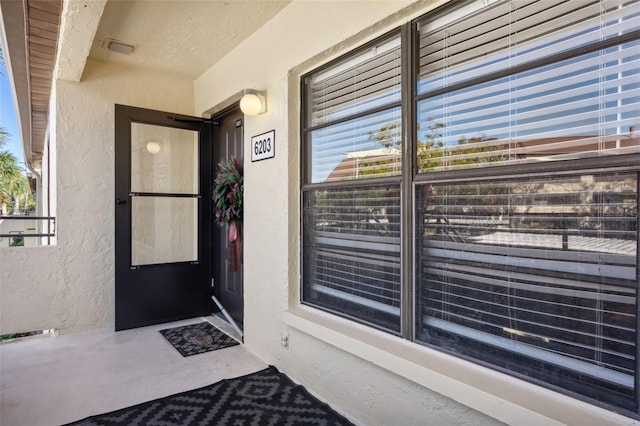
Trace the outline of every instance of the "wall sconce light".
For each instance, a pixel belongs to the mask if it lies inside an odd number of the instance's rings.
[[[156,154],[160,152],[161,150],[161,144],[158,142],[154,141],[150,141],[148,142],[147,142],[145,147],[148,152],[152,154]]]
[[[240,108],[243,113],[250,116],[256,115],[264,113],[267,109],[266,102],[266,92],[252,89],[245,89],[243,92],[243,96],[240,102]]]

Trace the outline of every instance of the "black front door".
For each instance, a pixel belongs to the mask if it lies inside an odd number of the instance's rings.
[[[211,125],[200,118],[119,105],[115,106],[115,329],[121,330],[211,314],[211,289],[209,279],[211,272]]]
[[[214,280],[214,293],[227,312],[241,327],[243,322],[243,271],[241,257],[239,264],[233,265],[231,245],[228,237],[229,231],[228,226],[221,227],[216,225],[214,232],[213,246]],[[236,158],[242,165],[243,161],[243,114],[238,108],[214,119],[220,125],[215,128],[216,135],[213,154],[215,165],[230,158]],[[242,225],[240,225],[241,238],[236,244],[240,245],[239,251],[242,252]]]

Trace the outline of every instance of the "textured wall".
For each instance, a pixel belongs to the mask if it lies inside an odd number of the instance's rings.
[[[0,248],[0,266],[2,270],[0,286],[0,334],[52,328],[56,328],[65,333],[113,326],[114,320],[114,107],[116,103],[186,114],[193,114],[193,82],[94,61],[90,61],[85,69],[82,82],[57,81],[55,136],[57,144],[57,229],[58,245],[54,247],[24,248]]]

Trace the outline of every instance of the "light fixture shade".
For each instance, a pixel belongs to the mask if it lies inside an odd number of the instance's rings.
[[[262,92],[250,89],[246,89],[242,98],[240,102],[240,108],[243,113],[250,116],[255,115],[261,114],[266,112],[266,99],[265,92]]]
[[[161,144],[155,141],[150,141],[146,143],[146,149],[148,152],[152,154],[156,154],[160,152],[161,150]]]

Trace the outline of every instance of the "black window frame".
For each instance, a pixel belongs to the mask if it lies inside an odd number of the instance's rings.
[[[542,177],[550,175],[561,177],[578,176],[583,174],[600,175],[630,172],[636,173],[640,190],[640,153],[613,155],[602,158],[584,158],[571,161],[554,161],[516,165],[487,165],[474,169],[422,172],[418,171],[417,148],[417,105],[422,100],[448,92],[539,67],[640,39],[640,31],[635,31],[571,50],[558,53],[505,70],[500,70],[445,88],[418,94],[417,86],[418,76],[419,24],[430,17],[441,16],[472,2],[462,2],[450,2],[379,37],[302,76],[300,82],[301,99],[301,193],[300,206],[301,212],[305,211],[304,197],[306,193],[320,189],[345,188],[352,186],[369,186],[390,184],[399,185],[401,194],[400,209],[400,243],[401,271],[400,330],[392,330],[326,306],[320,306],[305,299],[304,290],[305,278],[305,252],[309,237],[305,232],[305,216],[301,216],[301,262],[300,303],[329,312],[402,337],[406,339],[505,373],[614,411],[622,411],[627,415],[640,419],[640,336],[636,342],[635,398],[637,403],[632,409],[615,403],[601,401],[596,397],[583,395],[576,392],[450,349],[418,341],[415,323],[417,312],[415,303],[417,284],[417,252],[420,248],[414,233],[416,226],[416,188],[421,185],[462,183],[480,179],[494,181],[527,177]],[[401,32],[402,85],[400,102],[395,105],[401,108],[402,137],[403,143],[401,156],[403,171],[401,176],[371,179],[358,182],[311,183],[309,178],[309,152],[307,148],[307,136],[315,127],[308,125],[306,78],[329,68],[341,60],[371,47],[395,32]],[[636,285],[640,280],[640,243],[638,239],[638,224],[636,224]],[[636,333],[640,328],[640,317],[637,313],[640,302],[640,295],[636,292]],[[372,112],[368,111],[341,120],[360,118]]]
[[[314,240],[305,227],[305,197],[315,191],[365,190],[379,188],[383,186],[397,187],[397,191],[402,193],[403,174],[397,175],[367,177],[362,179],[338,179],[327,182],[313,182],[310,164],[310,146],[312,132],[361,119],[391,110],[398,109],[403,120],[402,110],[406,102],[404,92],[408,83],[405,73],[400,76],[400,101],[386,103],[386,104],[315,125],[307,124],[311,122],[307,102],[301,102],[301,128],[300,137],[302,142],[301,157],[301,191],[300,209],[303,214],[301,221],[301,237],[302,247]],[[405,70],[404,62],[407,55],[403,48],[407,32],[405,28],[396,28],[346,54],[345,54],[302,76],[300,82],[300,88],[303,99],[307,99],[308,82],[312,75],[320,74],[345,61],[363,54],[376,46],[398,37],[401,48],[400,69]],[[348,305],[343,310],[333,309],[329,303],[310,303],[304,296],[312,292],[303,285],[301,287],[301,303],[327,311],[393,334],[400,335],[406,322],[399,314],[397,323],[388,321],[377,322],[370,320],[371,316],[365,312],[360,316],[350,314]],[[314,254],[309,260],[302,249],[301,257],[302,283],[307,280],[307,266],[320,257]],[[398,269],[391,274],[398,276],[398,284],[401,288],[403,281],[401,268],[405,254],[398,246]],[[407,311],[402,306],[403,301],[399,298],[393,301],[400,313]],[[401,140],[405,140],[404,122],[402,122],[402,131]],[[393,216],[399,219],[400,204]],[[358,306],[345,301],[355,311]],[[407,292],[400,288],[400,298]],[[400,229],[395,229],[394,233],[402,233]],[[385,255],[385,252],[378,251],[378,255]],[[364,305],[364,311],[369,310]],[[397,197],[391,194],[392,199]],[[402,200],[402,194],[398,196]]]

